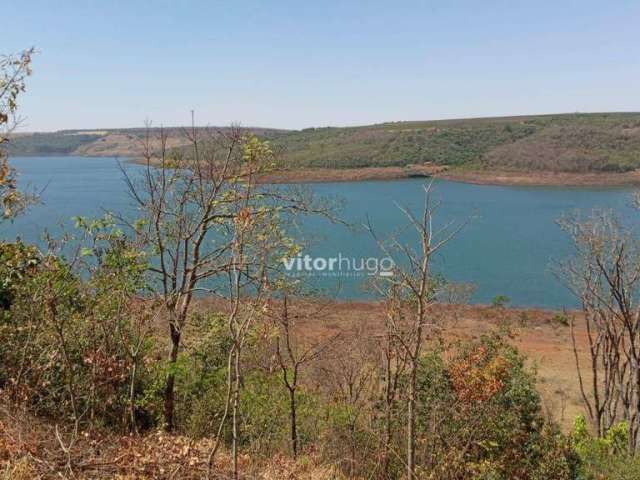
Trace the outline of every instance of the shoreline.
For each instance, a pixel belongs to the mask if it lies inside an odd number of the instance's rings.
[[[435,176],[445,180],[480,185],[513,186],[549,187],[635,187],[640,186],[640,170],[621,173],[580,173],[540,171],[536,172],[514,172],[498,171],[494,172],[449,170]]]
[[[284,170],[263,174],[259,178],[260,183],[280,184],[295,183],[321,183],[344,182],[373,181],[395,180],[417,178],[435,178],[439,172],[443,171],[442,167],[426,165],[422,166],[390,167],[370,167],[339,169],[333,168],[307,168],[296,170]]]
[[[432,166],[418,167],[411,167],[366,167],[359,169],[311,169],[291,170],[271,173],[261,176],[259,182],[264,183],[280,184],[295,183],[322,183],[345,182],[399,180],[417,178],[430,178],[478,185],[537,187],[640,187],[640,170],[622,173],[580,173],[558,172],[512,172],[498,171],[494,172],[449,170],[445,168]]]
[[[432,304],[434,312],[442,313],[443,312],[462,311],[482,316],[485,314],[495,316],[511,317],[516,320],[524,313],[530,315],[532,320],[536,319],[540,322],[548,323],[554,317],[560,314],[573,315],[577,316],[581,315],[581,310],[578,306],[565,307],[531,306],[511,305],[497,306],[486,303],[476,303],[464,302],[460,303],[436,302]],[[333,314],[340,312],[362,312],[384,314],[385,303],[384,299],[369,299],[331,298],[319,296],[315,297],[292,297],[293,302],[300,301],[317,305],[330,306]],[[198,305],[203,306],[218,306],[221,302],[220,298],[207,296],[198,298]]]
[[[258,179],[259,183],[278,184],[303,183],[323,183],[396,180],[423,178],[430,178],[479,185],[538,187],[640,187],[640,169],[622,173],[583,173],[536,171],[510,171],[460,170],[430,164],[420,165],[350,168],[306,168],[295,170],[283,170],[262,174]],[[144,163],[133,157],[128,162],[138,164]]]

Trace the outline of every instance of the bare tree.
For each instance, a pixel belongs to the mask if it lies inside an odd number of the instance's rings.
[[[209,456],[209,476],[225,425],[230,418],[232,439],[233,477],[238,478],[238,451],[241,433],[240,395],[242,384],[242,352],[247,336],[256,320],[264,309],[270,292],[270,275],[280,267],[282,258],[292,255],[296,247],[287,230],[287,226],[297,214],[324,214],[325,209],[317,206],[313,195],[295,188],[270,187],[258,184],[259,176],[275,164],[270,146],[245,130],[235,127],[223,132],[197,129],[193,123],[190,129],[184,131],[189,147],[175,150],[167,149],[167,134],[161,128],[159,138],[152,138],[148,130],[144,143],[145,168],[141,178],[137,179],[123,171],[132,197],[140,209],[141,219],[134,223],[121,219],[150,250],[150,272],[156,277],[153,286],[161,298],[166,315],[170,344],[164,392],[164,423],[167,430],[174,429],[176,366],[184,332],[189,322],[194,296],[199,292],[221,297],[231,342],[227,363],[227,393],[223,416],[218,426],[214,445]]]
[[[391,285],[388,291],[384,290],[380,292],[388,295],[385,307],[384,332],[379,336],[380,348],[382,355],[383,385],[384,419],[384,431],[382,457],[383,473],[387,479],[390,474],[392,443],[398,403],[401,395],[400,388],[401,380],[405,374],[408,362],[408,352],[403,343],[403,337],[400,333],[404,330],[401,325],[406,321],[406,313],[403,309],[397,286]]]
[[[287,254],[290,243],[282,227],[279,211],[282,207],[279,196],[271,197],[265,190],[257,191],[255,176],[259,170],[261,162],[271,159],[272,153],[267,143],[260,142],[254,137],[243,145],[243,158],[246,162],[244,180],[233,186],[233,206],[230,210],[234,220],[229,229],[231,244],[228,268],[226,272],[228,287],[224,294],[228,308],[226,313],[232,342],[229,358],[228,381],[229,392],[225,414],[228,410],[228,402],[231,401],[233,478],[239,478],[238,461],[238,450],[240,439],[240,403],[242,350],[251,326],[262,311],[266,310],[270,287],[270,268],[277,269],[277,259]]]
[[[598,435],[602,437],[614,423],[623,419],[629,423],[629,447],[632,452],[637,451],[640,432],[640,307],[638,303],[640,292],[640,246],[629,230],[622,226],[610,211],[595,211],[588,219],[582,219],[576,215],[563,218],[559,222],[560,226],[571,238],[575,252],[572,258],[558,264],[557,275],[577,297],[581,304],[589,357],[586,371],[581,361],[575,329],[575,319],[571,318],[571,331],[575,361],[582,397],[589,417]]]
[[[433,305],[437,300],[438,288],[441,283],[440,277],[432,271],[432,262],[434,255],[460,231],[465,224],[450,222],[439,228],[434,227],[433,218],[440,204],[432,200],[432,183],[424,186],[424,201],[421,216],[415,216],[409,209],[399,206],[409,222],[410,227],[417,236],[419,246],[416,250],[395,236],[385,240],[379,240],[371,224],[366,227],[377,241],[382,251],[394,259],[395,267],[392,275],[384,277],[378,289],[387,299],[389,312],[407,320],[393,326],[392,336],[400,345],[406,358],[408,382],[406,398],[407,404],[407,422],[406,429],[407,455],[406,460],[407,480],[415,479],[416,403],[417,374],[421,355],[426,341],[433,338],[440,330],[439,318],[433,311]]]
[[[346,460],[350,479],[357,475],[359,460],[366,459],[369,449],[362,442],[362,434],[366,432],[366,439],[371,440],[371,429],[363,424],[369,420],[367,412],[376,399],[375,382],[375,359],[376,353],[374,344],[375,340],[370,335],[370,325],[357,324],[343,327],[340,338],[328,345],[326,352],[313,366],[315,370],[314,376],[323,387],[330,399],[339,405],[346,407],[344,421],[347,428],[345,441],[348,445],[348,456]]]
[[[139,433],[135,404],[136,400],[136,385],[138,381],[138,370],[141,365],[145,342],[147,341],[155,324],[159,311],[153,300],[146,302],[140,302],[140,305],[128,305],[129,313],[129,323],[124,324],[118,323],[116,327],[116,331],[129,359],[129,367],[128,418],[129,427],[135,434]]]
[[[318,358],[340,335],[333,335],[326,339],[315,340],[304,335],[299,328],[300,324],[307,324],[311,321],[319,319],[323,311],[327,308],[328,304],[313,305],[302,298],[296,298],[299,304],[297,309],[293,310],[291,304],[293,303],[287,292],[283,292],[281,298],[273,299],[267,315],[275,325],[277,329],[277,336],[275,340],[275,350],[276,360],[281,371],[283,382],[289,396],[290,441],[292,454],[295,459],[299,453],[297,411],[297,395],[301,371],[304,366]]]
[[[229,211],[228,188],[230,184],[239,180],[241,175],[239,150],[242,138],[239,131],[234,130],[229,134],[212,139],[215,144],[202,147],[194,127],[187,135],[191,143],[191,158],[187,159],[185,152],[170,153],[167,148],[167,134],[161,129],[158,139],[153,139],[148,129],[144,144],[144,158],[146,166],[142,179],[133,178],[123,169],[131,195],[137,204],[141,215],[140,221],[129,226],[151,246],[156,259],[149,270],[157,276],[158,287],[166,314],[170,341],[169,364],[164,389],[164,423],[167,430],[174,429],[174,401],[175,367],[181,343],[181,337],[188,318],[194,294],[202,282],[225,271],[228,253],[231,245],[226,235],[213,235],[233,214]]]

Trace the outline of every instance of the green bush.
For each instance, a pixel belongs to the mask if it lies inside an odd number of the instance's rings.
[[[65,261],[65,257],[51,253],[44,254],[20,244],[3,244],[0,249],[3,261],[0,267],[0,282],[5,308],[0,314],[0,330],[3,340],[0,350],[0,386],[15,400],[40,415],[125,428],[132,427],[131,390],[136,395],[144,378],[143,359],[150,344],[142,336],[141,324],[148,316],[143,303],[134,300],[144,283],[143,276],[146,266],[144,258],[127,244],[123,237],[104,222],[85,223],[96,241],[82,250],[83,256],[74,262]],[[131,373],[134,362],[138,367],[134,378]],[[134,354],[132,347],[140,343]]]
[[[589,432],[584,416],[580,416],[575,419],[574,429],[571,435],[575,450],[581,460],[580,475],[580,480],[636,480],[640,478],[640,457],[629,455],[628,450],[628,426],[625,421],[615,425],[607,432],[603,438],[597,438]]]
[[[223,416],[227,400],[227,360],[232,345],[225,317],[212,310],[195,314],[190,324],[198,334],[194,336],[190,346],[181,353],[176,364],[177,420],[187,435],[197,438],[215,436]],[[264,347],[258,331],[255,327],[249,334],[244,350],[244,361],[240,405],[241,423],[240,438],[242,447],[253,455],[268,457],[279,451],[290,451],[289,398],[279,370],[269,371],[255,365],[255,357],[265,356]],[[317,442],[320,429],[322,406],[318,398],[300,385],[296,394],[298,443],[300,451]],[[161,410],[161,382],[157,381],[155,390],[148,392],[149,404],[156,405],[153,409],[159,417]],[[231,443],[230,417],[228,417],[222,431],[225,442]],[[160,380],[166,376],[166,371],[158,370],[155,377]]]
[[[535,388],[535,375],[526,369],[523,357],[498,334],[490,334],[477,342],[461,345],[456,355],[448,361],[435,354],[423,358],[420,371],[419,418],[420,443],[419,458],[425,472],[439,472],[435,478],[463,478],[508,480],[513,478],[526,479],[551,478],[559,480],[575,478],[576,460],[566,440],[553,425],[546,422],[542,414],[540,398]]]
[[[492,306],[498,308],[503,308],[508,304],[512,301],[511,300],[508,296],[502,295],[497,295],[493,298],[492,302]]]

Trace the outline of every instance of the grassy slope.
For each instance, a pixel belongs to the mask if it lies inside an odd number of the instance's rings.
[[[284,166],[291,168],[345,168],[399,166],[429,162],[460,169],[508,171],[625,172],[640,167],[640,113],[602,113],[598,114],[571,114],[416,122],[399,122],[359,127],[337,128],[316,128],[299,131],[254,130],[260,135],[271,139]],[[21,136],[14,139],[11,154],[18,155],[74,154],[136,156],[139,141],[145,132],[141,129],[116,129],[103,132],[71,131]],[[174,146],[180,146],[177,128],[174,132]]]
[[[285,134],[273,142],[282,148],[284,160],[291,166],[303,166],[340,168],[370,166],[399,166],[427,162],[461,168],[512,170],[583,172],[596,171],[627,171],[640,167],[640,113],[578,114],[420,122],[401,122],[362,127],[312,129]]]

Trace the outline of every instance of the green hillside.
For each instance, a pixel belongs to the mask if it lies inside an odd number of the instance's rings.
[[[626,172],[640,167],[640,113],[591,113],[414,122],[398,122],[347,128],[328,127],[291,131],[263,129],[250,129],[260,136],[271,140],[283,165],[288,168],[349,168],[371,166],[402,166],[429,162],[454,168],[527,171],[598,172]],[[69,155],[138,156],[139,141],[144,134],[144,129],[106,129],[98,131],[84,130],[24,135],[14,138],[9,152],[14,155]],[[173,129],[173,147],[180,147],[179,129]]]
[[[543,170],[576,172],[599,171],[626,171],[640,167],[640,113],[609,113],[605,114],[576,114],[419,122],[401,122],[350,128],[320,128],[288,133],[276,138],[274,142],[283,152],[283,158],[289,166],[327,167],[338,168],[370,166],[398,166],[428,162],[456,167],[491,168],[513,170]]]
[[[22,135],[12,139],[9,145],[9,154],[17,156],[36,156],[59,155],[70,155],[77,149],[83,145],[93,142],[100,139],[102,135],[86,134],[65,134],[65,132],[52,132],[50,133],[37,133],[26,135]]]

